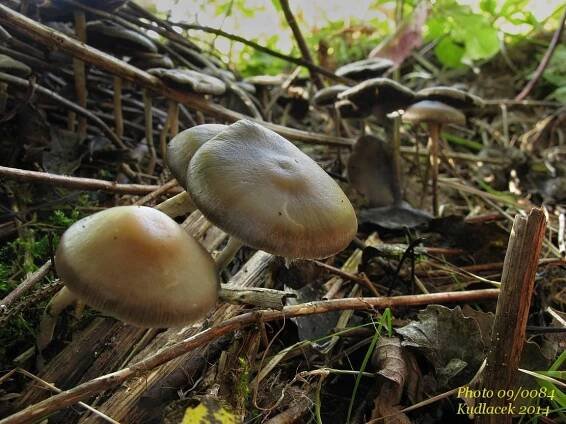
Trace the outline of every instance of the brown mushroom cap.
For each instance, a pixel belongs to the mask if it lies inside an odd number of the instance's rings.
[[[94,21],[88,23],[86,28],[87,32],[87,37],[89,44],[105,51],[110,51],[122,55],[131,55],[132,51],[139,52],[148,52],[157,53],[157,47],[150,38],[137,32],[125,28],[108,21]]]
[[[393,80],[385,78],[373,78],[360,83],[353,87],[338,94],[338,99],[343,100],[347,100],[354,104],[357,108],[361,117],[367,116],[372,113],[380,119],[384,119],[387,114],[400,109],[404,109],[414,101],[415,94],[412,90],[404,86]]]
[[[278,255],[293,258],[319,258],[331,256],[344,249],[357,233],[357,222],[354,210],[346,196],[335,181],[330,177],[311,159],[290,142],[272,131],[250,121],[240,120],[201,146],[190,162],[187,177],[187,189],[194,202],[206,217],[219,227],[249,246]]]
[[[227,125],[217,124],[205,124],[190,128],[181,132],[171,139],[167,147],[167,164],[171,172],[181,186],[186,187],[186,179],[188,166],[191,159],[197,150],[206,142],[228,127]]]
[[[474,109],[480,109],[485,106],[485,102],[479,97],[464,91],[452,87],[442,86],[438,86],[436,87],[431,87],[420,90],[416,93],[416,100],[419,101],[425,100],[438,101],[461,110]]]
[[[412,105],[404,112],[402,119],[404,122],[415,123],[422,123],[455,124],[464,125],[466,121],[464,114],[455,108],[438,101],[423,100]]]
[[[341,84],[326,87],[316,92],[312,99],[314,105],[318,107],[331,106],[335,103],[339,94],[349,88],[348,86]]]
[[[174,221],[166,215],[152,208],[136,206],[121,206],[108,209],[77,221],[63,234],[56,253],[55,264],[58,273],[70,291],[90,306],[126,322],[145,327],[163,327],[181,325],[203,317],[216,302],[218,291],[216,267],[210,255]]]
[[[394,66],[394,62],[386,58],[371,58],[368,59],[357,61],[347,64],[336,69],[335,74],[339,76],[352,79],[358,81],[362,81],[367,79],[381,76],[388,70]]]

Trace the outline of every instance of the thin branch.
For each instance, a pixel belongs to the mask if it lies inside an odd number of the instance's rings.
[[[0,301],[0,313],[4,313],[7,312],[9,306],[21,296],[31,289],[33,286],[45,277],[51,268],[51,260],[48,260],[38,269],[34,272],[28,275],[24,281],[19,284],[16,288]]]
[[[430,304],[471,302],[483,300],[495,300],[500,292],[497,288],[481,290],[392,297],[364,298],[350,298],[319,301],[284,307],[281,311],[266,310],[244,313],[205,330],[180,342],[174,344],[124,369],[93,379],[31,406],[0,421],[0,424],[20,424],[39,421],[56,411],[63,409],[103,391],[121,384],[130,378],[136,376],[142,376],[146,372],[159,366],[191,350],[208,343],[224,335],[228,334],[259,322],[265,322],[328,312],[346,310],[374,310],[378,308],[391,308],[403,306],[420,306]]]
[[[549,63],[556,48],[560,41],[565,24],[566,18],[566,6],[561,18],[560,23],[554,34],[552,39],[546,52],[544,56],[530,81],[526,85],[520,93],[515,97],[515,101],[520,101],[526,98],[530,93],[534,87],[538,82]]]
[[[289,5],[288,0],[279,0],[279,3],[283,11],[288,24],[290,27],[293,33],[302,56],[305,61],[310,63],[314,63],[311,55],[307,45],[301,31],[291,10]],[[320,89],[324,88],[324,84],[319,74],[315,73],[312,69],[308,68],[312,79],[317,88]]]
[[[36,92],[46,96],[60,104],[64,107],[72,111],[93,121],[112,142],[118,147],[125,150],[127,147],[105,122],[92,113],[78,105],[64,98],[55,92],[35,83],[34,88]],[[28,88],[30,87],[30,82],[24,79],[0,72],[0,80],[17,86]]]
[[[185,23],[176,23],[176,25],[186,30],[197,30],[217,35],[241,43],[261,52],[308,69],[316,72],[340,83],[351,85],[352,81],[346,78],[338,76],[330,71],[313,63],[309,62],[302,58],[293,57],[268,48],[255,42],[234,34],[226,32],[222,30],[211,27]]]
[[[34,171],[0,166],[0,175],[5,177],[23,181],[46,183],[55,186],[73,189],[92,191],[101,190],[121,194],[144,195],[160,189],[161,186],[157,185],[129,184],[121,184],[109,181],[87,178],[65,176],[43,172]],[[168,192],[175,193],[181,192],[181,189],[177,187],[170,187]]]

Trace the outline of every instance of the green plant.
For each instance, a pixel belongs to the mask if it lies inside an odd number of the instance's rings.
[[[359,372],[357,376],[347,412],[346,424],[350,423],[351,416],[357,391],[362,377],[362,373],[364,372],[371,357],[384,328],[390,338],[392,334],[392,313],[390,308],[386,308],[379,320],[376,327],[374,323],[375,333],[362,362]]]

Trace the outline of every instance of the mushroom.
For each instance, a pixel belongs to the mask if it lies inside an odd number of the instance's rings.
[[[288,141],[274,132],[248,120],[240,120],[221,132],[198,149],[189,164],[187,175],[187,189],[193,202],[211,222],[232,236],[226,248],[217,259],[219,269],[228,263],[242,244],[288,258],[324,258],[343,250],[355,236],[357,229],[357,222],[354,210],[348,199],[335,181],[330,177],[309,157]]]
[[[423,100],[414,104],[407,109],[402,117],[403,121],[414,124],[423,123],[428,124],[429,138],[429,149],[431,168],[433,214],[438,217],[438,200],[437,191],[438,169],[438,148],[441,130],[443,124],[455,124],[464,125],[466,120],[465,115],[457,109],[442,102],[431,100]]]
[[[39,352],[48,345],[51,339],[58,314],[70,304],[79,300],[90,306],[125,322],[144,327],[159,327],[176,326],[202,318],[216,304],[219,288],[215,264],[208,252],[168,216],[152,208],[140,206],[118,206],[99,212],[78,221],[65,231],[56,252],[55,265],[58,274],[65,285],[48,304],[41,321],[37,344]]]
[[[368,59],[357,61],[347,64],[336,69],[335,74],[338,76],[354,80],[355,81],[361,81],[381,76],[394,66],[394,62],[385,58],[371,58]]]
[[[181,186],[186,189],[187,187],[186,175],[190,161],[197,150],[206,142],[227,128],[227,125],[215,124],[204,124],[187,129],[175,136],[169,143],[167,148],[166,161],[168,167]],[[178,216],[194,210],[195,207],[187,192],[185,191],[163,202],[155,207],[171,217]]]
[[[322,89],[316,92],[312,99],[313,105],[317,107],[324,107],[333,106],[337,99],[338,95],[349,88],[348,86],[341,84],[337,84]]]

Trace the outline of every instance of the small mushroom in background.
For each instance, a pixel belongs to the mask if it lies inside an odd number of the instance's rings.
[[[55,267],[59,276],[65,285],[50,301],[43,315],[37,340],[37,346],[40,353],[51,341],[58,314],[71,304],[79,301],[125,322],[144,327],[164,327],[181,325],[203,318],[217,301],[219,288],[215,263],[207,251],[168,216],[152,208],[140,206],[119,206],[102,211],[77,221],[63,235],[55,255]]]
[[[431,167],[432,195],[433,212],[434,216],[438,216],[439,208],[437,189],[438,173],[439,162],[438,157],[439,141],[442,126],[446,124],[453,124],[464,125],[466,121],[465,115],[455,108],[438,101],[424,100],[416,103],[409,107],[402,116],[403,121],[414,124],[425,123],[428,125],[429,139],[429,150]]]
[[[395,65],[393,61],[385,58],[372,58],[358,61],[347,64],[336,69],[335,74],[338,76],[350,79],[356,81],[362,81],[377,77],[381,77]]]
[[[342,84],[332,85],[333,86],[326,87],[316,92],[312,99],[312,102],[315,107],[321,107],[319,108],[328,107],[332,107],[337,100],[338,99],[338,95],[350,88],[347,86]]]
[[[4,54],[0,54],[0,73],[2,73],[22,78],[28,77],[32,72],[31,68],[27,65]],[[5,110],[8,97],[7,90],[9,84],[3,81],[0,74],[0,113],[3,113]]]
[[[353,187],[365,196],[370,207],[359,211],[359,217],[362,225],[366,223],[393,230],[416,227],[428,222],[433,217],[423,211],[414,208],[407,203],[403,199],[399,177],[396,172],[394,161],[391,156],[392,152],[387,143],[383,140],[372,135],[364,135],[357,140],[347,163],[347,169],[348,177]]]
[[[309,157],[287,140],[272,131],[250,121],[240,119],[199,148],[190,162],[187,174],[187,189],[193,202],[212,223],[231,235],[228,245],[216,260],[220,269],[229,263],[239,248],[245,245],[287,258],[323,258],[336,254],[345,248],[355,236],[357,229],[357,222],[354,210],[348,199],[336,182]]]
[[[132,51],[131,53],[132,57],[129,63],[133,66],[137,67],[144,70],[155,68],[161,68],[170,69],[174,67],[174,64],[172,60],[169,56],[158,53],[150,52],[142,52]]]
[[[189,164],[196,151],[205,143],[217,135],[222,131],[228,128],[228,125],[216,124],[205,124],[190,128],[181,132],[170,141],[167,148],[166,161],[168,167],[173,175],[181,186],[186,190],[187,184],[186,178]],[[163,202],[155,207],[172,218],[189,212],[195,209],[194,205],[186,191],[184,191]]]

